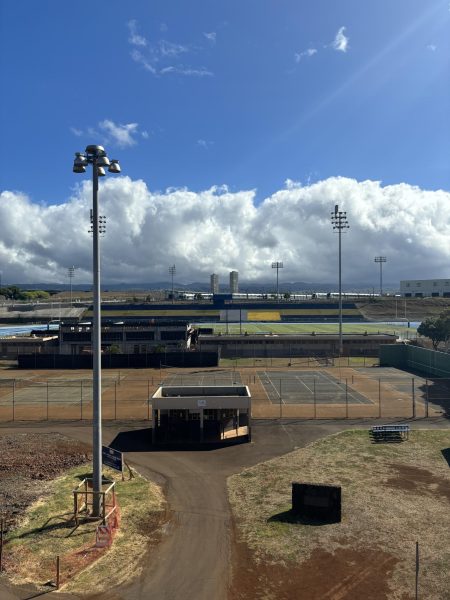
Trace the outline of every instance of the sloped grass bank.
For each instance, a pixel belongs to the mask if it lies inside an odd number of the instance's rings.
[[[104,469],[104,476],[116,482],[119,527],[115,532],[112,545],[104,549],[95,547],[95,533],[98,522],[82,522],[76,529],[73,520],[73,496],[72,491],[80,480],[89,475],[87,464],[72,469],[50,483],[44,496],[34,503],[25,513],[18,527],[8,533],[4,550],[6,573],[12,583],[21,584],[29,582],[42,587],[56,580],[56,556],[60,556],[61,582],[65,590],[84,592],[100,591],[112,585],[117,586],[139,573],[138,563],[151,542],[158,540],[158,529],[164,521],[166,512],[162,490],[133,471],[134,477],[122,482],[120,474],[108,469]]]
[[[419,540],[421,559],[420,582],[421,596],[431,600],[441,600],[448,597],[450,564],[450,467],[446,459],[450,441],[450,430],[426,431],[411,431],[409,440],[399,444],[372,444],[367,431],[348,431],[326,438],[287,455],[247,469],[228,479],[229,496],[235,518],[238,542],[245,542],[257,568],[278,563],[291,568],[310,563],[318,552],[328,552],[338,561],[340,554],[350,551],[365,554],[371,550],[389,554],[395,563],[388,580],[389,598],[409,598],[414,588],[415,558],[415,543]],[[342,522],[338,524],[314,525],[293,521],[291,510],[291,485],[293,481],[342,485],[343,511]]]

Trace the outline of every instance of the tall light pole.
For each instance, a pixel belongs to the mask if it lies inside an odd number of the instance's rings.
[[[99,224],[98,201],[98,178],[106,174],[104,167],[108,167],[110,173],[121,173],[118,160],[109,160],[103,147],[95,145],[90,145],[86,147],[85,153],[76,153],[72,172],[85,174],[88,163],[92,165],[93,198],[92,219],[93,245],[93,328],[92,337],[93,359],[93,493],[93,516],[97,517],[101,515],[102,467],[102,422],[101,399],[101,312],[100,279]]]
[[[380,296],[381,298],[383,294],[382,275],[382,269],[383,263],[387,262],[387,258],[383,256],[378,256],[374,258],[374,262],[377,263],[379,263],[380,267]]]
[[[340,211],[338,205],[335,205],[335,210],[331,214],[331,221],[333,226],[333,230],[337,230],[339,242],[339,356],[343,356],[342,318],[342,280],[341,273],[342,269],[341,248],[341,235],[343,230],[349,228],[347,220],[346,212]]]
[[[72,281],[75,275],[76,266],[72,266],[68,268],[67,272],[69,280],[70,286],[70,307],[72,307]]]
[[[171,275],[172,287],[172,304],[174,304],[174,276],[176,273],[176,267],[174,263],[172,266],[170,266],[168,270],[170,275]]]
[[[276,262],[272,262],[272,268],[277,270],[276,271],[276,294],[277,300],[278,302],[279,294],[279,269],[283,269],[283,262],[277,261]]]

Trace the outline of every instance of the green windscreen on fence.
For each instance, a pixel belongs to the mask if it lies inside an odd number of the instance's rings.
[[[448,353],[431,350],[403,344],[395,345],[388,344],[380,346],[380,366],[390,366],[402,369],[408,369],[422,372],[427,375],[441,377],[450,377],[450,354]]]

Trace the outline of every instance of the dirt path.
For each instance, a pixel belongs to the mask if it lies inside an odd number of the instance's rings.
[[[152,452],[148,446],[137,448],[133,441],[140,437],[145,440],[145,432],[134,425],[104,427],[104,443],[110,445],[120,432],[136,429],[128,438],[131,451],[126,453],[127,459],[145,475],[164,484],[172,518],[161,543],[145,555],[143,575],[121,588],[102,594],[89,596],[93,600],[187,600],[226,600],[230,589],[231,515],[226,492],[226,478],[243,468],[289,452],[319,438],[344,429],[367,427],[375,422],[353,421],[296,421],[292,422],[262,421],[254,423],[252,443],[218,450],[199,452]],[[40,427],[0,428],[0,434],[12,431],[58,431],[79,440],[89,442],[91,438],[91,427],[45,423]],[[7,600],[31,598],[30,588],[6,589],[0,580],[0,598]],[[413,424],[419,427],[448,427],[448,420],[422,421]],[[78,596],[59,593],[61,600]],[[45,593],[42,598],[51,596]]]

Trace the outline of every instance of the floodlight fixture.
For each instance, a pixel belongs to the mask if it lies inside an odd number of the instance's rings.
[[[110,164],[108,168],[108,171],[111,173],[120,173],[121,169],[119,163],[119,161],[115,159],[111,159]]]

